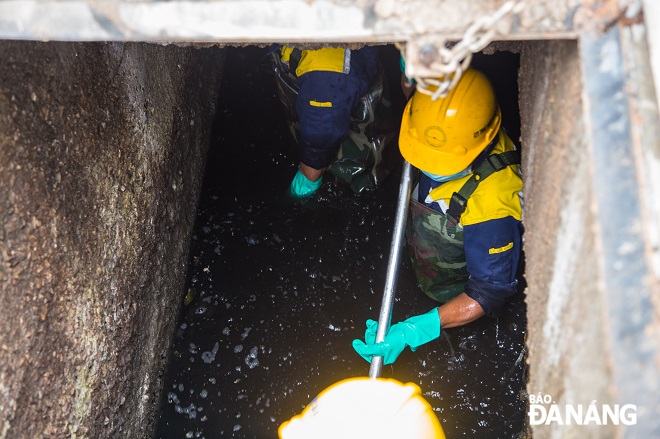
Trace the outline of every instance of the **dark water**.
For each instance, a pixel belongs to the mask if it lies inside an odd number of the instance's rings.
[[[369,365],[351,349],[351,340],[363,337],[365,319],[378,317],[385,277],[398,185],[398,171],[378,190],[358,196],[326,181],[317,199],[302,205],[288,204],[283,196],[297,163],[290,147],[292,141],[275,95],[273,78],[260,48],[230,49],[215,139],[211,149],[192,243],[186,290],[180,299],[185,302],[171,350],[156,438],[277,438],[277,426],[302,410],[319,391],[344,378],[368,375]],[[524,436],[526,411],[524,402],[525,376],[524,341],[526,318],[523,295],[516,296],[499,320],[485,318],[464,327],[444,331],[441,339],[420,348],[416,353],[405,351],[394,365],[383,367],[382,376],[417,383],[439,417],[448,438],[514,438]],[[428,311],[435,304],[418,290],[406,258],[401,267],[392,320],[396,321]]]

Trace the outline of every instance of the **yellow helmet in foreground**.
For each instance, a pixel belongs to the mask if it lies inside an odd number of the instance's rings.
[[[496,136],[501,124],[501,113],[492,87],[485,75],[471,67],[464,72],[461,78],[454,88],[450,90],[447,96],[433,101],[430,96],[417,91],[407,104],[403,115],[399,140],[400,151],[404,158],[414,166],[429,173],[439,175],[453,175],[467,168]]]
[[[365,377],[347,379],[330,386],[318,395],[300,414],[285,422],[278,428],[279,439],[362,439],[371,437],[381,439],[445,439],[444,433],[437,417],[428,403],[421,395],[420,387],[412,383],[405,384],[392,379],[373,379]]]

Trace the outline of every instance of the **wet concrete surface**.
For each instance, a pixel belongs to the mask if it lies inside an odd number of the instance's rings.
[[[172,347],[155,438],[277,438],[277,426],[299,412],[324,388],[347,377],[368,376],[369,366],[351,347],[351,340],[363,337],[366,318],[377,319],[384,285],[398,186],[398,171],[375,191],[357,195],[330,181],[324,182],[318,197],[302,205],[289,203],[284,194],[297,165],[281,107],[277,100],[272,75],[261,48],[229,49],[214,143],[210,151],[191,249],[186,290],[182,292],[183,309]],[[525,436],[525,366],[524,344],[526,317],[523,293],[516,295],[499,319],[484,318],[465,327],[445,330],[439,340],[419,348],[414,354],[407,349],[393,365],[383,367],[382,376],[418,383],[442,424],[448,438],[516,438]],[[419,290],[406,257],[401,264],[392,321],[423,313],[437,305]]]

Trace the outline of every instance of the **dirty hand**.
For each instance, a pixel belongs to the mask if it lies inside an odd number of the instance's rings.
[[[378,322],[371,320],[367,320],[366,324],[367,328],[365,332],[365,342],[358,339],[354,340],[352,344],[357,353],[361,355],[366,361],[370,362],[373,356],[382,356],[385,364],[391,364],[397,359],[406,346],[410,346],[411,351],[415,351],[418,347],[439,337],[441,324],[437,307],[425,314],[412,317],[402,322],[397,323],[391,326],[383,342],[375,343],[376,334],[378,327]]]

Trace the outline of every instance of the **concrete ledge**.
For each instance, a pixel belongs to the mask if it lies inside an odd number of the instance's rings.
[[[374,42],[379,41],[405,41],[424,34],[441,33],[446,38],[459,38],[472,23],[480,17],[493,14],[504,2],[481,1],[459,2],[412,0],[366,0],[358,1],[334,0],[231,0],[197,1],[64,1],[13,0],[0,2],[0,38],[75,41],[179,41],[248,42],[261,43],[291,41],[312,41],[327,42],[350,41]],[[526,0],[527,7],[516,19],[512,31],[503,37],[507,39],[552,38],[564,38],[575,35],[575,31],[580,25],[580,15],[589,19],[592,10],[580,0],[567,0],[560,2],[544,0]]]

